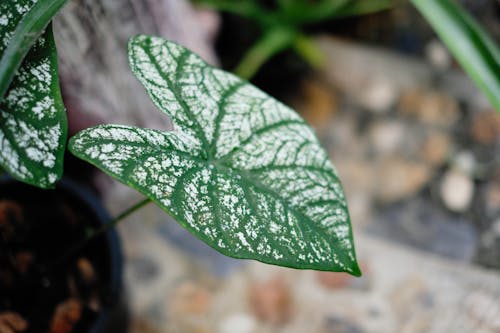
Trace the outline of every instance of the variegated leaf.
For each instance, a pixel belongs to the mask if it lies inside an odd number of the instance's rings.
[[[0,166],[17,179],[44,188],[49,188],[62,176],[62,165],[67,129],[65,111],[60,94],[57,70],[57,57],[55,45],[51,28],[47,29],[38,39],[18,69],[3,99],[0,99]],[[0,6],[0,57],[4,54],[19,23],[23,17],[38,2],[34,0],[16,0],[14,1],[1,1]]]
[[[233,75],[212,67],[183,47],[156,37],[137,36],[129,44],[129,59],[133,70],[159,109],[169,115],[174,123],[175,131],[167,132],[116,125],[104,125],[82,131],[70,140],[70,149],[75,155],[94,164],[115,178],[138,190],[153,200],[185,227],[212,247],[231,257],[256,259],[268,263],[298,268],[349,272],[354,275],[360,274],[356,261],[348,210],[342,189],[333,167],[310,127],[293,111],[256,88]]]

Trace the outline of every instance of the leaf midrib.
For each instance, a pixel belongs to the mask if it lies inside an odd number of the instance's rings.
[[[214,159],[209,159],[193,155],[183,151],[170,147],[167,148],[150,145],[151,148],[136,158],[134,165],[139,161],[143,161],[151,156],[156,156],[160,153],[164,153],[167,151],[173,151],[178,155],[191,160],[202,167],[210,168],[211,166],[216,169],[219,173],[246,184],[252,186],[262,193],[266,193],[282,203],[286,209],[290,211],[296,216],[298,221],[306,221],[308,225],[311,229],[316,231],[317,236],[328,242],[322,235],[323,233],[336,238],[328,229],[317,223],[308,217],[286,199],[271,189],[260,182],[254,175],[255,170],[236,169],[225,163],[227,162],[224,158]],[[292,166],[275,166],[279,169],[280,167],[303,168],[321,172],[330,173],[328,169],[306,166],[290,165]],[[132,146],[145,147],[143,143],[128,142],[127,144]],[[304,236],[307,235],[302,228],[301,223],[296,223]],[[116,140],[108,139],[109,142],[119,144]],[[145,144],[148,140],[141,136]],[[190,168],[184,172],[188,172],[193,169]],[[347,258],[339,252],[338,255]],[[273,166],[268,167],[273,169]]]
[[[159,65],[151,51],[150,48],[142,48],[149,59],[149,63],[153,65],[155,69],[160,76],[167,84],[174,95],[177,102],[182,108],[184,112],[189,119],[196,127],[195,131],[198,135],[198,137],[201,141],[203,147],[209,147],[209,144],[207,138],[194,114],[191,111],[189,107],[184,100],[176,86],[164,71]],[[176,69],[174,76],[178,77],[181,69],[187,59],[190,55],[187,51],[183,51],[177,59],[178,63]],[[170,54],[170,51],[167,47],[167,49]]]
[[[251,175],[247,176],[245,170],[231,168],[223,163],[235,153],[242,150],[238,147],[218,159],[212,159],[212,157],[205,159],[199,156],[195,156],[181,151],[175,150],[177,152],[197,162],[204,164],[208,167],[211,165],[219,171],[226,170],[226,174],[237,173],[243,180],[257,188],[263,192],[268,193],[285,204],[286,208],[292,211],[298,217],[307,221],[314,229],[324,231],[329,231],[310,219],[277,193],[264,185]],[[154,66],[156,70],[172,91],[176,100],[181,106],[186,114],[196,127],[196,131],[200,140],[202,141],[202,146],[206,148],[201,150],[201,152],[209,153],[207,149],[215,145],[216,141],[211,145],[209,144],[205,134],[202,130],[199,123],[182,97],[177,85],[173,84],[172,80],[168,77],[156,61],[154,56],[149,48],[142,48],[149,59],[149,62]],[[304,126],[305,122],[299,119],[288,119],[271,124],[254,132],[240,144],[248,142],[257,135],[280,126],[291,124],[300,124]],[[187,58],[190,56],[189,52],[183,51],[177,58],[177,65],[174,77],[178,78]],[[227,93],[228,96],[237,91],[242,84],[235,84]],[[216,123],[216,130],[217,136],[214,136],[214,140],[218,139],[219,125],[220,121]],[[218,117],[223,117],[220,111],[224,109],[223,105],[219,111]],[[169,54],[171,52],[167,47]],[[321,170],[327,172],[327,170]]]

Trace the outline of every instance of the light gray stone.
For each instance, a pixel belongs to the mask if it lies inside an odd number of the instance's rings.
[[[457,212],[464,212],[469,208],[474,194],[475,188],[473,180],[464,172],[456,168],[452,168],[445,173],[441,181],[440,188],[441,198],[448,209]]]
[[[255,319],[251,316],[247,314],[243,313],[237,313],[228,316],[222,320],[219,326],[219,333],[249,333],[256,332],[257,323]]]

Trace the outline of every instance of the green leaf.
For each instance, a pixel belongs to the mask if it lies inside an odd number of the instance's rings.
[[[215,249],[231,257],[256,259],[268,263],[298,268],[349,272],[354,275],[361,275],[356,261],[349,215],[342,188],[327,154],[321,147],[313,131],[295,112],[248,83],[231,74],[212,67],[183,47],[156,37],[138,36],[129,42],[129,58],[133,71],[144,86],[158,108],[172,118],[176,130],[169,132],[115,125],[104,125],[82,131],[70,140],[70,150],[77,156],[92,163],[113,177],[134,188],[153,200],[186,228]]]
[[[433,27],[464,69],[486,95],[489,99],[495,109],[500,112],[500,51],[488,35],[474,19],[463,9],[453,1],[447,0],[438,0],[434,1],[424,0],[412,0],[412,2]]]
[[[292,45],[298,33],[292,29],[280,27],[275,27],[264,33],[246,53],[234,71],[240,77],[248,80],[254,76],[262,65],[272,57],[278,53],[286,49]]]
[[[23,63],[17,72],[4,99],[0,100],[0,166],[15,178],[33,185],[49,189],[62,176],[62,167],[67,131],[66,116],[59,89],[57,70],[57,55],[51,27],[46,32],[39,38],[26,57]]]
[[[337,10],[335,12],[332,17],[336,18],[354,16],[364,15],[369,14],[388,9],[394,6],[398,0],[352,0],[347,3]]]
[[[4,96],[11,83],[18,68],[21,64],[24,58],[32,46],[43,32],[52,18],[67,0],[3,0],[0,5],[0,99]]]

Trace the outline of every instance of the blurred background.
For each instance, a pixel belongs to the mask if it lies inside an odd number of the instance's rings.
[[[322,10],[307,18],[293,17],[301,25],[291,44],[287,32],[277,28],[273,17],[289,22],[287,16],[280,15],[279,1],[77,0],[69,3],[55,21],[63,90],[73,132],[99,122],[131,124],[170,130],[172,125],[153,106],[129,71],[124,49],[129,35],[146,32],[178,41],[202,55],[209,62],[242,75],[273,96],[294,108],[313,126],[339,172],[348,199],[363,278],[354,278],[345,274],[294,270],[223,257],[193,237],[152,204],[130,217],[119,226],[126,254],[126,289],[131,310],[131,332],[184,332],[203,333],[302,332],[335,333],[500,332],[500,115],[463,71],[423,17],[406,1],[372,1],[379,4],[361,11],[328,16]],[[66,170],[90,182],[101,192],[112,212],[119,212],[137,200],[138,194],[89,169],[85,172],[71,159]],[[500,0],[468,0],[460,1],[499,45],[500,41]],[[238,3],[250,3],[275,16],[249,14]]]

